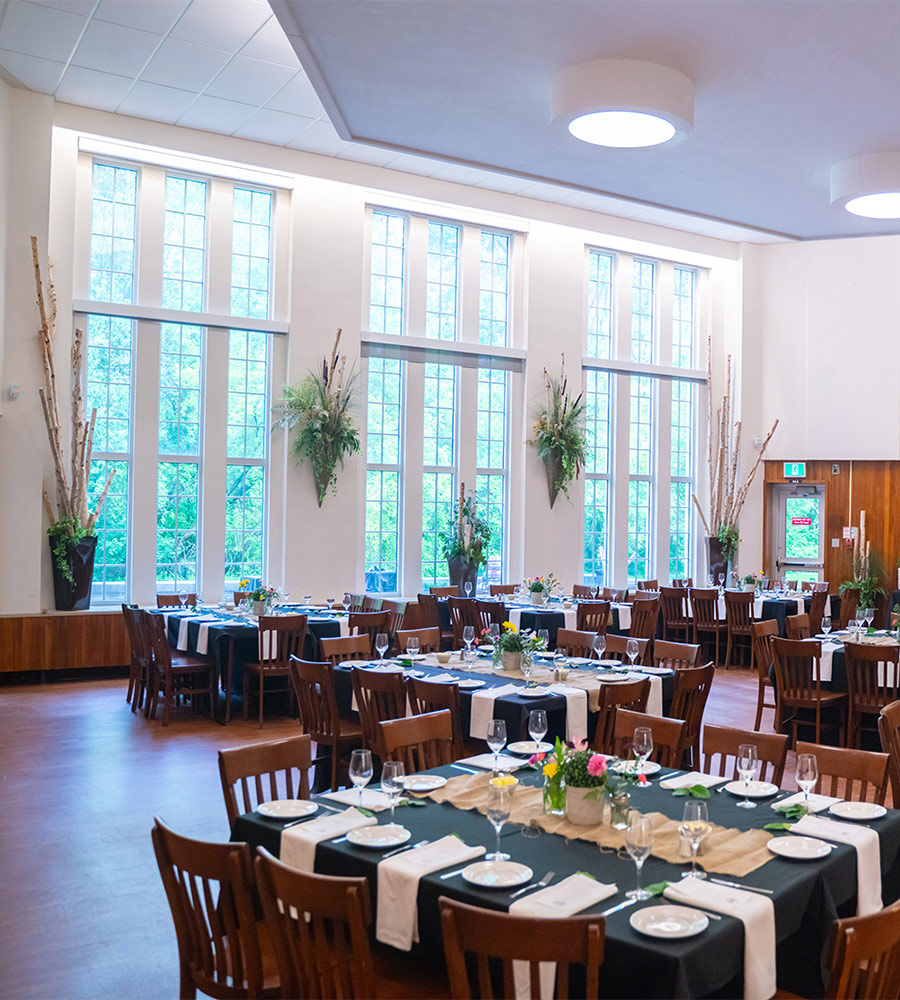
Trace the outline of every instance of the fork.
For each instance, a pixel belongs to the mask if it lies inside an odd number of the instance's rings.
[[[429,844],[431,840],[424,840],[412,845],[405,845],[388,852],[382,856],[382,860],[389,858],[399,853],[409,850],[420,848]]]
[[[525,892],[534,889],[539,889],[548,885],[550,881],[554,878],[556,872],[549,871],[538,881],[529,884],[515,891],[511,894],[510,898],[513,899]]]

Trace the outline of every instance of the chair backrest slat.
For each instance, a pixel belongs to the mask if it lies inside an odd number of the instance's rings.
[[[796,754],[813,753],[817,759],[819,778],[817,789],[825,794],[850,800],[865,801],[871,785],[874,792],[874,802],[883,804],[887,790],[889,758],[888,754],[797,741]]]
[[[285,798],[309,798],[308,772],[312,765],[311,738],[308,733],[295,737],[218,751],[219,771],[230,826],[239,814],[253,811],[263,801]],[[240,783],[241,803],[236,802],[235,786]],[[248,784],[247,778],[254,778],[253,792]],[[296,796],[294,780],[295,771],[297,775]],[[268,777],[268,789],[262,781]],[[279,789],[279,777],[284,789]]]
[[[737,779],[736,759],[739,747],[743,744],[751,744],[757,746],[757,755],[760,762],[760,780],[767,780],[777,785],[781,785],[786,762],[789,737],[785,734],[747,731],[729,727],[708,724],[703,727],[703,772]],[[734,757],[732,769],[727,771],[727,760]]]
[[[402,760],[407,774],[449,764],[453,759],[453,735],[451,711],[445,710],[379,722],[380,738],[386,759]]]
[[[595,750],[608,755],[614,753],[615,737],[615,720],[618,707],[636,712],[645,713],[652,684],[648,678],[638,680],[613,684],[601,684],[599,698],[597,727],[592,745]]]
[[[611,605],[609,601],[580,601],[577,607],[576,616],[576,623],[578,631],[586,631],[598,634],[606,634],[610,623]]]
[[[676,764],[685,723],[681,720],[677,720],[617,708],[614,727],[614,753],[621,757],[629,757],[628,749],[633,739],[635,729],[639,727],[651,728],[654,746],[651,759],[658,761],[663,766],[672,766]]]

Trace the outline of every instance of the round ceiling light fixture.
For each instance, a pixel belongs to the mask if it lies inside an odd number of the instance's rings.
[[[679,140],[690,134],[693,124],[694,86],[690,79],[677,70],[646,61],[626,59],[600,59],[578,64],[561,70],[554,81],[552,124],[567,129],[574,137],[591,144],[620,148],[646,147]]]
[[[857,156],[839,162],[831,168],[831,204],[859,216],[877,219],[900,219],[900,152],[892,151]]]

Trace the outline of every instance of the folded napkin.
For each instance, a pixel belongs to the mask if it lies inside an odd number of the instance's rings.
[[[188,647],[188,621],[195,620],[199,617],[192,613],[186,615],[180,615],[180,620],[178,636],[176,647],[178,651],[185,651]]]
[[[195,620],[200,621],[197,643],[196,652],[201,655],[207,655],[208,649],[209,623],[220,622],[219,616],[205,616]]]
[[[516,692],[517,688],[512,683],[484,689],[472,695],[471,706],[470,731],[471,738],[483,740],[486,738],[488,726],[493,717],[494,702],[496,698]]]
[[[822,682],[830,682],[832,679],[832,664],[834,651],[842,648],[838,643],[822,642],[821,655],[819,662],[819,677]]]
[[[586,739],[588,734],[588,723],[587,692],[582,689],[572,687],[559,683],[550,686],[550,692],[564,695],[566,699],[566,734],[567,740],[572,741]]]
[[[676,776],[659,782],[659,786],[664,789],[671,790],[699,785],[709,788],[730,780],[726,777],[709,775],[694,771],[685,774]]]
[[[841,799],[814,793],[809,795],[809,808],[814,813],[820,812],[828,808],[832,805],[843,800]],[[772,808],[777,811],[785,810],[791,806],[805,803],[805,798],[803,792],[801,791],[772,805]]]
[[[437,675],[427,676],[423,678],[429,682],[440,683],[456,682],[458,679],[450,673],[445,672]]]
[[[381,811],[390,807],[390,797],[377,789],[363,788],[362,807],[372,811]],[[360,802],[358,788],[350,788],[342,791],[325,794],[321,797],[350,806],[358,806]]]
[[[805,816],[793,826],[793,832],[853,846],[857,854],[857,894],[858,904],[857,915],[863,916],[876,912],[882,908],[882,886],[879,838],[875,831],[865,826],[839,822],[817,816]]]
[[[639,673],[658,675],[667,675],[672,673],[673,671],[669,668],[648,665],[644,666],[639,666],[635,667],[635,671]]]
[[[472,860],[484,854],[487,849],[483,846],[468,846],[456,836],[448,835],[426,846],[402,852],[394,857],[383,860],[377,865],[377,901],[376,940],[404,951],[410,951],[414,941],[418,941],[418,925],[417,900],[419,881],[423,875]]]
[[[605,884],[580,873],[576,873],[556,884],[529,894],[510,905],[509,910],[512,915],[545,918],[566,918],[595,905],[618,892],[616,884]],[[514,961],[513,970],[516,1000],[531,1000],[529,967],[526,961]],[[556,963],[542,962],[540,966],[540,1000],[552,1000],[555,986]]]
[[[663,893],[665,897],[675,903],[700,907],[737,918],[744,924],[744,1000],[769,1000],[776,991],[776,944],[774,907],[771,899],[758,893],[721,886],[705,880],[687,878],[670,884]]]
[[[283,830],[281,835],[280,860],[287,865],[306,872],[314,872],[316,849],[319,842],[343,835],[355,828],[376,825],[377,821],[374,817],[367,817],[354,808],[350,808],[340,813],[332,813]]]
[[[461,765],[489,770],[493,770],[493,755],[488,753],[461,759],[456,762]],[[497,758],[498,762],[498,769],[501,771],[514,771],[524,766],[523,761],[500,753]]]
[[[630,629],[631,621],[631,606],[626,604],[617,604],[612,606],[618,610],[618,620],[619,630],[624,631]]]

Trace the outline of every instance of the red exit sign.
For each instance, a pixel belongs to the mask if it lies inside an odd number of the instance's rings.
[[[812,522],[812,517],[792,517],[791,521],[792,525],[797,526],[811,526]]]

